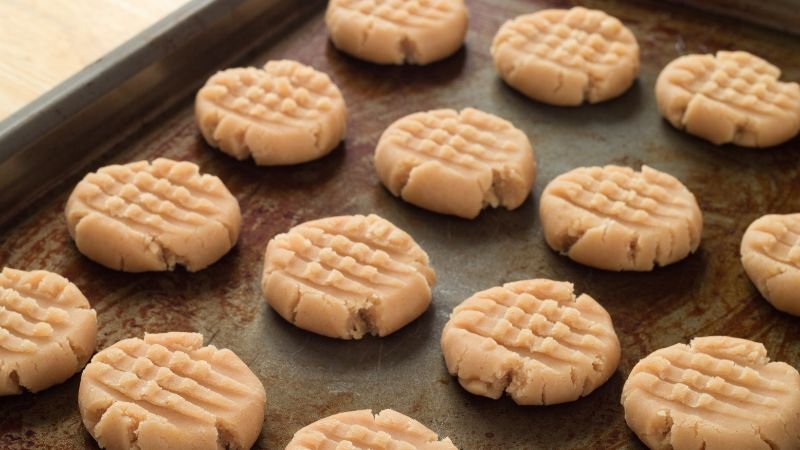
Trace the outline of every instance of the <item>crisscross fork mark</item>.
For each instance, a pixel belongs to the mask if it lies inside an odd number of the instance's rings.
[[[741,113],[748,114],[754,113],[770,116],[771,106],[776,106],[783,110],[787,110],[787,106],[780,96],[787,96],[787,92],[779,88],[780,81],[775,78],[765,78],[765,73],[756,71],[758,78],[755,82],[746,81],[747,86],[744,91],[731,87],[731,81],[737,78],[743,67],[737,62],[737,72],[730,76],[724,66],[716,58],[711,70],[706,69],[698,72],[687,66],[678,66],[674,69],[692,74],[692,80],[688,82],[679,82],[673,78],[671,84],[684,90],[693,96],[699,95],[720,103]],[[747,106],[742,104],[738,99],[748,95],[753,95],[756,99],[755,105]],[[712,79],[718,87],[710,92],[705,87]],[[761,93],[756,92],[756,87],[762,84],[767,92]],[[735,96],[727,98],[725,93],[731,91],[736,92]],[[724,79],[725,83],[720,83],[715,80]]]
[[[209,413],[180,395],[161,387],[159,392],[152,396],[141,395],[139,399],[134,397],[130,390],[120,386],[119,380],[126,375],[130,375],[136,378],[137,386],[133,390],[147,384],[148,380],[143,379],[134,373],[120,370],[113,366],[104,362],[95,361],[90,364],[96,367],[96,376],[92,378],[95,389],[100,388],[110,397],[117,401],[135,404],[152,414],[163,418],[179,416],[189,423],[196,423],[211,419]],[[174,402],[170,402],[162,397],[166,396],[179,396],[184,402],[180,404],[180,409]],[[160,400],[152,397],[161,396]]]
[[[288,264],[284,267],[281,267],[274,272],[282,275],[288,278],[305,290],[315,292],[325,297],[333,299],[353,299],[351,298],[360,299],[368,297],[374,292],[371,288],[369,291],[349,289],[331,284],[326,284],[309,277],[307,273],[307,269],[308,265],[305,265],[305,270],[297,269],[294,264]],[[300,258],[296,258],[298,262],[304,262]],[[357,283],[359,287],[364,287],[359,283]]]
[[[658,369],[647,367],[642,371],[650,374],[662,381],[673,386],[679,384],[685,385],[698,394],[707,394],[715,400],[727,405],[749,411],[755,410],[763,412],[771,411],[777,404],[777,398],[753,392],[751,388],[732,382],[726,377],[718,375],[712,375],[705,372],[700,368],[690,367],[686,368],[676,364],[671,359],[662,356],[660,360],[666,362],[666,366]],[[724,384],[737,389],[744,389],[748,391],[747,395],[742,398],[737,398],[736,394],[725,392],[721,389],[714,389],[710,385],[716,377],[722,379]],[[690,377],[683,376],[689,370],[700,376]],[[697,406],[697,403],[688,406]]]
[[[372,0],[377,4],[373,8],[363,12],[361,5],[367,3],[362,0],[357,0],[353,2],[338,2],[337,6],[352,13],[362,15],[382,21],[398,27],[427,28],[435,27],[441,24],[447,17],[447,12],[438,9],[432,5],[421,5],[417,2],[413,2],[413,4],[402,9],[405,13],[400,20],[391,16],[377,15],[376,10],[384,5],[392,10],[397,11],[384,0]],[[412,13],[411,7],[419,8],[416,13]]]
[[[154,382],[163,390],[169,392],[198,407],[209,411],[214,414],[223,414],[228,410],[236,410],[237,404],[229,399],[203,385],[193,378],[180,375],[168,367],[162,366],[147,357],[135,357],[121,350],[126,355],[119,361],[113,361],[109,358],[100,357],[95,360],[106,364],[118,371],[125,373],[132,373],[141,380]],[[168,374],[173,380],[168,382],[158,379],[160,370],[166,370]],[[180,386],[182,380],[190,380],[198,385]],[[140,361],[145,361],[147,367],[136,369],[137,364],[141,365]],[[196,389],[199,385],[200,389]]]
[[[335,235],[314,227],[307,227],[312,229],[321,231],[320,239],[313,233],[306,232],[306,227],[301,227],[294,231],[301,235],[305,238],[319,250],[328,249],[332,251],[338,256],[343,259],[348,257],[351,258],[362,267],[373,267],[380,275],[393,278],[399,282],[405,282],[404,277],[417,271],[410,263],[394,260],[391,255],[383,250],[377,250],[365,243],[353,241],[348,237],[342,234]],[[347,248],[340,250],[334,247],[333,243],[334,239],[341,239],[347,242]],[[361,255],[357,252],[352,250],[359,245],[363,245],[367,247],[370,255]],[[377,252],[381,252],[386,256],[384,264],[379,264],[373,259]]]
[[[643,394],[677,406],[678,409],[689,408],[693,409],[698,407],[701,400],[701,395],[707,395],[712,399],[708,404],[704,405],[704,409],[718,415],[725,416],[744,421],[751,422],[754,414],[750,411],[720,400],[710,394],[697,391],[682,383],[672,383],[665,381],[649,372],[640,372],[635,375],[637,377],[652,377],[656,379],[656,385],[645,388],[638,388]],[[681,390],[685,390],[692,400],[686,401],[674,398],[674,389],[679,385]]]
[[[608,200],[610,204],[621,203],[627,208],[625,212],[620,211],[619,215],[622,220],[630,220],[621,217],[626,211],[630,217],[638,211],[644,212],[649,216],[660,217],[670,221],[676,221],[682,224],[686,219],[685,215],[675,212],[676,209],[686,210],[687,206],[662,201],[657,199],[643,194],[634,189],[629,189],[621,186],[611,179],[605,179],[601,181],[595,180],[591,185],[585,185],[575,179],[562,179],[561,182],[572,184],[578,187],[580,191],[592,195],[599,195]],[[599,184],[604,181],[607,181],[614,184],[617,189],[627,192],[633,192],[637,196],[632,199],[621,197],[611,197],[605,193],[599,191]],[[649,200],[656,202],[659,207],[664,207],[669,210],[670,214],[659,212],[658,208],[649,208],[637,203],[637,197],[639,202]],[[595,210],[591,203],[591,199],[587,202],[580,202],[574,195],[571,199],[579,204],[585,209]],[[609,215],[610,214],[599,211],[603,214]]]
[[[387,240],[385,236],[392,233],[391,224],[378,222],[370,222],[367,218],[358,224],[358,231],[354,232],[350,227],[354,221],[348,221],[345,225],[335,228],[324,222],[304,225],[309,227],[318,229],[327,234],[342,236],[355,243],[361,243],[366,245],[371,248],[381,250],[385,252],[395,261],[401,261],[406,264],[417,263],[422,265],[423,260],[417,259],[420,257],[419,250],[412,246],[412,249],[407,248],[407,245],[400,246]],[[378,224],[384,227],[382,231],[376,229]]]
[[[367,426],[359,424],[346,423],[336,419],[323,419],[336,422],[315,428],[314,430],[323,434],[327,443],[337,444],[343,441],[349,441],[358,448],[388,450],[394,448],[398,444],[405,444],[412,447],[416,447],[412,442],[406,441],[395,436],[384,428],[379,426]],[[375,446],[382,444],[378,438],[380,432],[386,433],[390,438],[388,445],[377,447]],[[367,431],[366,436],[357,436],[356,433],[348,433],[354,427],[359,427]]]
[[[747,389],[757,393],[765,397],[770,397],[769,394],[784,395],[789,389],[788,385],[783,390],[770,387],[772,380],[765,379],[762,375],[753,369],[747,368],[754,371],[757,376],[758,386],[746,386],[738,381],[744,373],[745,367],[735,364],[733,369],[737,374],[733,378],[723,373],[714,370],[721,363],[725,363],[726,360],[707,355],[715,364],[712,366],[698,366],[690,360],[689,362],[681,359],[690,358],[698,354],[684,351],[675,358],[669,360],[670,364],[681,369],[692,369],[700,372],[704,371],[711,376],[718,376],[724,379],[729,384]]]
[[[646,228],[647,225],[622,216],[622,211],[615,214],[611,213],[607,213],[598,210],[589,204],[589,202],[580,202],[566,192],[561,192],[557,191],[550,194],[560,199],[576,209],[580,209],[586,213],[601,219],[612,222],[616,222],[634,229],[639,229]],[[642,211],[646,213],[646,211],[637,209],[632,209],[626,205],[627,209],[635,212],[638,211]],[[594,193],[584,191],[587,195],[594,194]]]
[[[455,122],[455,132],[448,130],[444,120],[429,114],[422,119],[408,117],[398,125],[398,129],[417,142],[431,141],[437,146],[450,146],[460,154],[470,156],[478,161],[489,165],[502,161],[506,158],[501,155],[493,157],[491,151],[496,151],[500,153],[509,153],[500,138],[493,135],[498,131],[478,126],[473,121],[468,122],[461,116],[449,119]],[[446,141],[440,144],[433,138],[433,134],[438,131],[447,134]],[[472,149],[471,144],[491,149],[487,151]],[[459,144],[457,140],[463,140],[464,144]]]
[[[101,195],[90,198],[79,198],[85,207],[91,211],[116,221],[137,232],[149,235],[158,235],[163,231],[159,226],[150,224],[146,219],[118,214],[113,213],[106,205],[107,201],[111,199],[119,199],[125,205],[117,210],[120,212],[128,211],[131,206],[136,206],[149,218],[155,217],[172,226],[194,233],[197,224],[172,217],[155,210],[145,204],[131,201],[119,195],[105,190],[102,186],[87,180],[84,181],[98,188]]]
[[[185,225],[193,228],[203,223],[205,218],[210,214],[219,213],[216,208],[210,211],[190,207],[166,195],[162,194],[155,190],[145,188],[136,184],[122,181],[112,176],[105,172],[94,174],[98,176],[108,176],[116,181],[114,190],[107,190],[98,183],[92,180],[85,180],[96,186],[107,196],[120,198],[128,204],[135,204],[150,213],[163,218],[174,225],[180,227]],[[175,210],[184,214],[183,218],[175,214],[175,212],[159,211],[156,207],[152,207],[143,198],[144,194],[149,194],[156,198],[159,202],[168,203],[174,206]],[[125,187],[130,187],[136,190],[134,199],[129,199],[121,193]]]
[[[546,299],[556,302],[557,305],[555,314],[548,314],[544,307],[545,299],[540,298],[529,292],[515,292],[503,287],[503,291],[499,298],[488,295],[474,298],[480,300],[484,300],[493,303],[492,308],[504,317],[511,308],[515,307],[523,311],[525,315],[525,320],[529,322],[533,314],[538,314],[545,318],[552,328],[556,323],[560,323],[568,327],[571,333],[585,337],[592,336],[599,339],[603,335],[593,333],[590,327],[577,326],[574,328],[563,322],[564,317],[565,305],[560,301],[553,299]],[[524,295],[532,299],[534,304],[532,308],[526,308],[521,305],[519,301],[519,297]],[[576,308],[572,308],[579,313],[578,322],[591,322],[591,320],[585,318],[583,313]]]
[[[346,269],[335,263],[323,259],[319,257],[319,253],[322,249],[312,244],[311,254],[304,250],[297,250],[284,244],[283,249],[292,253],[294,257],[306,264],[319,264],[320,267],[327,272],[326,279],[332,274],[336,274],[340,275],[349,281],[357,285],[365,292],[369,291],[374,292],[380,287],[385,287],[394,288],[399,286],[396,283],[390,284],[378,282],[360,274],[352,269]]]
[[[624,48],[625,44],[618,40],[610,41],[603,35],[594,31],[589,31],[579,28],[574,28],[561,22],[552,23],[548,22],[547,29],[541,32],[540,25],[529,20],[524,22],[516,21],[506,28],[512,32],[513,36],[506,41],[518,51],[527,54],[538,54],[537,48],[543,45],[548,49],[545,56],[549,62],[557,65],[566,70],[587,70],[589,65],[593,66],[612,67],[616,62],[603,61],[603,57],[609,53],[614,53],[618,58],[622,56],[621,52],[613,50],[615,42]],[[566,37],[557,37],[551,34],[552,27],[562,24],[570,28],[570,34]],[[580,64],[571,64],[556,56],[560,52],[564,54],[577,56]],[[570,39],[574,39],[578,46],[578,50],[570,49],[566,47]],[[557,46],[547,41],[547,36],[558,40]],[[590,48],[588,57],[580,49]],[[536,33],[528,33],[525,28],[534,28]],[[514,44],[513,41],[523,39],[522,45]],[[590,44],[592,38],[599,44]]]
[[[129,167],[121,166],[123,171],[101,169],[97,174],[109,176],[121,185],[129,185],[136,188],[140,193],[140,195],[146,193],[151,194],[160,200],[171,203],[179,209],[188,213],[195,213],[202,216],[205,215],[219,213],[218,209],[210,200],[212,197],[187,183],[179,183],[173,178],[169,178],[167,174],[156,176],[149,170],[133,171]],[[163,193],[137,182],[137,176],[139,175],[151,177],[152,186],[155,186],[159,181],[163,180],[169,183],[169,193]],[[180,199],[176,193],[179,188],[184,188],[189,195],[187,199]],[[117,172],[124,172],[124,177],[119,177]]]
[[[800,263],[790,258],[791,251],[800,251],[800,233],[790,227],[787,222],[781,222],[787,230],[779,235],[763,227],[752,229],[749,233],[757,233],[767,236],[772,240],[771,245],[765,246],[753,246],[751,251],[761,256],[773,261],[790,270],[796,270],[800,269]]]

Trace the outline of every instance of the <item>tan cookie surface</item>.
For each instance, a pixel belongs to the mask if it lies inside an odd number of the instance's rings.
[[[520,206],[530,193],[535,179],[536,165],[532,147],[526,135],[507,121],[496,116],[471,108],[460,111],[445,109],[415,113],[404,117],[391,124],[382,134],[375,152],[375,166],[382,183],[394,194],[415,205],[437,212],[467,218],[475,218],[483,208],[488,206],[514,209]]]
[[[732,52],[720,51],[715,54],[693,54],[680,57],[669,63],[661,72],[656,82],[656,97],[661,114],[675,127],[719,145],[729,143],[749,147],[765,147],[777,145],[794,137],[800,130],[800,84],[779,81],[781,73],[777,67],[754,55],[741,51]]]
[[[467,31],[468,15],[464,0],[331,0],[328,4],[325,19],[333,44],[340,50],[358,58],[380,64],[427,64],[444,58],[456,52],[462,45]]]
[[[274,237],[267,246],[262,281],[262,291],[268,302],[282,317],[300,328],[326,336],[347,339],[359,339],[366,334],[384,336],[392,333],[415,319],[427,309],[431,299],[431,289],[435,282],[435,274],[429,263],[428,256],[410,236],[385,219],[375,215],[363,216],[358,215],[325,218],[304,223]]]
[[[60,275],[41,270],[26,272],[5,267],[0,274],[0,396],[18,394],[24,391],[37,392],[65,381],[82,368],[95,350],[97,326],[96,314],[85,297],[76,286]]]
[[[260,434],[263,422],[266,398],[263,385],[242,360],[230,350],[203,345],[202,334],[172,332],[160,334],[145,334],[144,339],[132,338],[120,341],[96,354],[82,374],[78,397],[80,413],[85,427],[101,447],[109,450],[183,448],[216,450],[220,448],[231,449],[249,449]]]
[[[623,388],[622,401],[628,425],[647,446],[653,449],[693,450],[698,449],[739,449],[784,450],[800,448],[800,373],[784,362],[770,362],[765,347],[758,342],[723,336],[694,338],[689,345],[679,344],[655,351],[640,361],[633,369]]]
[[[743,236],[740,249],[742,263],[746,273],[764,297],[779,310],[795,315],[800,316],[800,213],[781,215],[773,214],[763,216],[752,223]]]
[[[540,199],[540,218],[547,243],[552,248],[579,263],[606,270],[650,271],[655,265],[664,266],[683,259],[698,248],[702,232],[702,215],[694,195],[678,180],[669,174],[644,166],[639,172],[627,167],[609,165],[604,167],[584,167],[575,169],[557,177],[547,185]]]
[[[635,36],[618,19],[598,10],[575,7],[571,9],[548,9],[520,16],[503,24],[495,36],[491,50],[497,71],[508,84],[533,99],[555,105],[579,105],[585,102],[598,103],[619,96],[631,86],[639,72],[639,48]]]
[[[346,131],[347,111],[343,96],[327,74],[292,60],[269,61],[262,69],[252,67],[227,69],[212,76],[198,93],[195,102],[195,115],[197,123],[208,144],[240,160],[251,157],[259,165],[285,165],[301,163],[319,158],[329,153],[343,140]]]
[[[188,271],[201,270],[218,260],[235,245],[240,231],[241,215],[238,202],[218,177],[199,173],[198,165],[159,158],[152,162],[140,161],[122,165],[110,165],[88,174],[75,188],[69,198],[65,211],[69,232],[81,253],[104,266],[117,270],[133,272],[173,270],[176,265],[185,266]]]
[[[439,440],[438,435],[414,419],[392,410],[388,409],[376,414],[369,410],[350,411],[333,415],[319,420],[297,431],[285,450],[324,450],[328,449],[347,450],[457,450],[449,438]]]
[[[544,405],[568,402],[587,395],[606,382],[616,369],[620,358],[620,345],[610,317],[604,308],[586,294],[576,296],[571,283],[537,279],[510,283],[477,293],[455,308],[441,338],[441,346],[449,372],[458,377],[459,383],[471,393],[497,399],[506,391],[516,403],[524,405]]]

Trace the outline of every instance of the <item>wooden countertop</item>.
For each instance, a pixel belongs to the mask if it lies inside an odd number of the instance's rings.
[[[191,0],[1,0],[0,5],[0,116],[1,120],[93,62],[130,38]]]

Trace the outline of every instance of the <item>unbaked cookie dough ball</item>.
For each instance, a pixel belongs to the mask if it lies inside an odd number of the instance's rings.
[[[371,410],[350,411],[323,418],[297,431],[285,450],[369,449],[380,450],[458,450],[449,438],[439,439],[437,434],[417,421],[388,408],[375,415]]]
[[[517,403],[523,405],[548,405],[573,401],[589,394],[609,379],[616,369],[620,358],[620,345],[610,317],[605,309],[587,294],[575,295],[572,283],[538,279],[509,283],[477,293],[455,308],[442,334],[441,345],[448,371],[457,378],[461,386],[471,393],[497,399],[505,392]]]
[[[0,274],[0,396],[19,394],[26,392],[38,392],[67,380],[83,367],[95,351],[97,326],[96,313],[79,289],[62,276],[44,270],[28,271],[17,270],[5,267]]]
[[[542,194],[540,202],[540,217],[546,241],[551,248],[582,264],[606,270],[651,271],[656,265],[663,266],[679,261],[695,251],[700,243],[703,223],[701,211],[693,194],[675,177],[644,165],[640,172],[627,167],[610,165],[603,167],[581,167],[562,174],[549,183]]]
[[[519,207],[530,194],[536,176],[536,165],[532,146],[526,135],[505,119],[471,108],[460,110],[443,109],[411,114],[392,123],[382,134],[375,151],[375,165],[379,178],[391,193],[410,203],[432,211],[471,219],[476,217],[483,208],[502,206],[510,210]]]
[[[775,308],[800,317],[800,213],[782,215],[772,214],[763,216],[752,223],[743,236],[740,249],[742,264],[748,276],[762,294]]]
[[[781,73],[777,67],[753,54],[741,51],[721,51],[714,54],[695,54],[682,56],[669,63],[661,72],[656,83],[656,97],[660,112],[673,126],[718,145],[728,143],[748,147],[767,147],[780,144],[797,135],[800,130],[800,87],[799,83],[779,81]]]
[[[413,64],[424,65],[447,57],[454,53],[463,45],[468,23],[468,12],[463,0],[329,0],[325,18],[332,42],[336,48],[357,58],[380,64]]]
[[[743,449],[784,450],[800,448],[800,375],[796,369],[783,362],[770,362],[763,344],[747,340],[724,336],[694,338],[689,344],[678,344],[655,351],[637,363],[624,385],[621,399],[627,424],[650,449],[692,450],[701,449]]]
[[[145,334],[144,338],[124,339],[97,353],[82,373],[78,397],[78,404],[83,424],[101,448],[112,450],[187,449],[206,450],[251,448],[261,432],[265,411],[266,394],[262,383],[244,362],[230,350],[203,345],[203,336],[196,333],[171,332],[159,334]]]
[[[252,67],[227,69],[212,76],[198,93],[195,102],[195,115],[198,126],[208,144],[240,160],[252,158],[256,164],[268,166],[297,164],[317,159],[328,154],[343,140],[346,131],[347,113],[344,97],[327,74],[292,60],[269,61],[262,69]]]
[[[597,103],[617,97],[630,88],[639,73],[639,47],[635,37],[618,19],[598,10],[575,7],[571,9],[548,9],[520,16],[503,24],[495,36],[491,49],[497,71],[508,84],[530,98],[553,105],[572,106],[584,103]]]
[[[420,316],[429,307],[435,275],[429,264],[428,256],[411,236],[388,221],[376,215],[364,215],[332,217],[306,222],[274,237],[267,245],[261,286],[268,303],[285,319],[300,328],[329,337],[344,339],[360,339],[366,334],[385,336],[396,331]]]
[[[151,162],[140,161],[122,165],[110,165],[88,174],[77,185],[68,199],[65,212],[69,232],[79,251],[90,259],[112,269],[128,272],[160,271],[173,270],[178,264],[193,272],[207,267],[225,255],[236,243],[240,232],[241,214],[238,202],[218,177],[200,173],[197,164],[160,158]]]

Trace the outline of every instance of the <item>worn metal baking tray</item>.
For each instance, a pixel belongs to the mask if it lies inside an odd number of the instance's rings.
[[[150,117],[112,125],[113,136],[98,139],[98,127],[77,126],[72,146],[54,146],[63,167],[59,176],[45,175],[34,166],[18,165],[24,176],[49,189],[21,210],[18,195],[13,215],[0,230],[0,264],[29,270],[43,268],[64,274],[81,288],[98,312],[100,349],[124,337],[171,330],[200,331],[210,343],[235,350],[264,382],[268,395],[267,415],[257,448],[282,449],[297,429],[330,413],[363,408],[392,408],[414,417],[464,449],[643,448],[626,426],[619,400],[622,384],[633,365],[650,351],[701,335],[726,334],[763,341],[772,357],[800,367],[800,327],[796,318],[777,312],[764,301],[747,279],[738,260],[739,238],[751,220],[767,212],[785,213],[800,210],[799,139],[769,150],[717,147],[678,132],[659,117],[652,94],[659,69],[679,54],[736,48],[751,51],[781,65],[786,79],[800,80],[800,55],[797,37],[659,2],[579,1],[582,5],[603,9],[623,20],[635,33],[641,46],[642,70],[638,81],[624,96],[604,104],[574,108],[551,107],[528,100],[501,83],[492,66],[488,43],[505,19],[545,7],[568,7],[572,2],[548,0],[467,0],[472,17],[466,46],[447,60],[425,67],[382,67],[361,62],[337,52],[327,40],[320,2],[272,2],[295,5],[281,15],[264,10],[246,26],[268,36],[239,31],[206,35],[208,49],[187,38],[174,40],[175,49],[159,56],[180,67],[180,58],[203,59],[183,68],[181,80],[147,85],[169,108],[160,112],[149,102]],[[620,367],[611,380],[588,397],[569,404],[545,407],[519,407],[507,398],[495,401],[466,394],[446,371],[439,349],[440,332],[452,308],[472,293],[507,281],[533,277],[569,280],[599,300],[611,313],[624,350]],[[272,236],[306,220],[329,215],[372,212],[382,215],[409,232],[428,251],[439,278],[430,309],[417,320],[391,336],[350,342],[328,339],[294,328],[269,309],[261,297],[259,284],[264,246]],[[160,156],[193,161],[224,180],[241,204],[244,220],[239,245],[219,262],[199,273],[124,274],[105,269],[81,256],[69,239],[62,213],[67,194],[83,172],[113,162],[123,162]],[[550,251],[544,243],[537,214],[537,197],[549,179],[576,166],[611,163],[653,166],[678,176],[696,195],[704,212],[705,227],[700,251],[681,262],[649,273],[610,273],[580,266]],[[488,210],[472,221],[434,214],[401,202],[381,187],[372,167],[372,150],[384,127],[402,115],[426,108],[474,106],[509,119],[531,137],[540,169],[533,195],[517,211]],[[297,59],[330,73],[345,94],[350,114],[347,141],[323,160],[293,167],[265,168],[236,161],[206,146],[193,123],[192,94],[213,70],[233,64],[257,64],[284,57]],[[0,398],[0,448],[94,448],[94,442],[82,428],[76,406],[78,375],[63,384],[35,395]],[[131,109],[138,103],[123,91],[111,89]],[[162,64],[161,76],[173,74]]]

